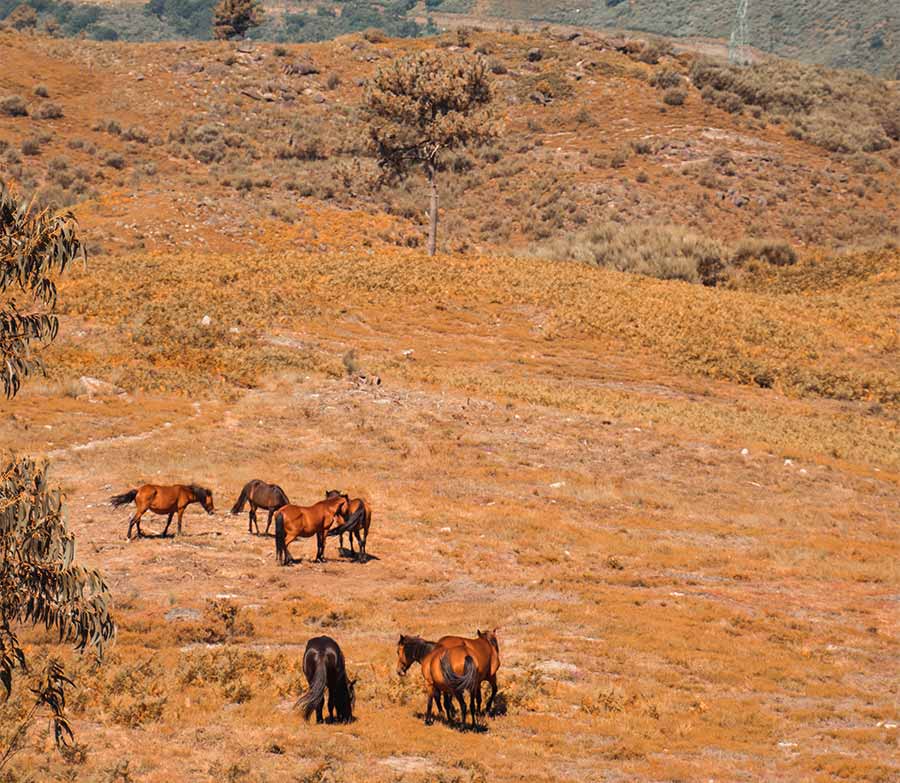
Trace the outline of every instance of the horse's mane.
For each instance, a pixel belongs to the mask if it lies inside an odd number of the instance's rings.
[[[432,641],[429,641],[417,636],[403,637],[401,643],[403,646],[404,656],[409,660],[421,660],[424,655],[428,653],[435,647],[436,643]]]
[[[195,484],[191,484],[187,486],[194,494],[196,498],[202,502],[204,502],[206,498],[210,493],[210,490]]]

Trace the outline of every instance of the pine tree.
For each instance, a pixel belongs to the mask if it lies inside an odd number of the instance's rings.
[[[243,37],[250,28],[259,26],[262,22],[264,17],[264,9],[258,0],[221,0],[214,9],[213,24],[214,38],[221,40],[226,40],[238,37]]]
[[[386,179],[403,179],[420,166],[430,185],[428,253],[433,256],[436,249],[438,216],[437,175],[441,167],[441,156],[447,151],[484,142],[499,132],[490,107],[492,95],[485,62],[479,56],[455,55],[439,51],[426,51],[398,59],[375,74],[366,95],[365,106],[371,145]]]

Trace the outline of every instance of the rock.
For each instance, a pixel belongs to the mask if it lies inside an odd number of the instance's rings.
[[[741,455],[745,457],[749,456],[750,452],[747,448],[743,448],[740,453]]]
[[[452,529],[451,527],[441,527],[440,532],[445,533],[449,533],[453,530]]]
[[[543,54],[541,48],[531,48],[527,53],[527,60],[530,62],[538,62],[543,58]]]
[[[201,619],[201,613],[197,610],[189,608],[174,607],[167,612],[164,617],[167,622],[180,621],[195,621]]]
[[[546,660],[538,663],[535,667],[536,670],[548,677],[556,679],[561,679],[574,680],[578,673],[576,665],[556,660]]]
[[[563,481],[560,481],[552,483],[549,486],[552,488],[559,488],[565,486],[565,482]]]
[[[206,327],[211,325],[212,321],[211,317],[209,315],[205,315],[199,320],[199,324]]]
[[[433,762],[426,758],[421,756],[392,756],[379,760],[379,764],[389,767],[396,772],[404,774],[417,773],[433,773],[438,769]]]
[[[290,76],[295,75],[300,75],[300,76],[317,74],[321,71],[310,61],[299,61],[301,62],[288,63],[282,68],[282,72],[286,75]]]
[[[83,390],[83,393],[90,399],[96,396],[121,396],[126,394],[125,390],[111,383],[89,376],[81,376],[78,382]]]

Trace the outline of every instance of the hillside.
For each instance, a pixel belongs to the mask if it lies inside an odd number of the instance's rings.
[[[397,41],[371,31],[317,44],[108,43],[0,33],[0,176],[42,204],[72,208],[90,253],[59,279],[60,335],[42,354],[48,371],[0,406],[0,444],[50,461],[83,564],[103,570],[113,595],[118,635],[103,666],[58,646],[50,633],[21,630],[31,652],[60,655],[77,682],[67,698],[77,745],[59,756],[40,719],[0,780],[164,783],[168,781],[361,783],[749,780],[886,783],[897,778],[898,536],[900,411],[897,94],[894,86],[870,77],[776,61],[740,73],[654,43],[628,45],[599,34],[465,32]],[[505,129],[492,145],[451,155],[440,174],[442,235],[437,256],[424,254],[424,183],[377,188],[358,107],[372,72],[407,52],[434,47],[488,57]],[[398,634],[473,634],[499,627],[501,711],[477,732],[424,723],[419,667],[396,674]],[[325,564],[313,563],[310,538],[292,543],[293,568],[275,565],[273,537],[248,535],[246,516],[227,513],[244,483],[254,477],[279,482],[295,503],[314,503],[332,486],[369,498],[374,508],[368,563],[355,563],[328,538]],[[300,663],[306,639],[325,633],[339,640],[358,686],[355,723],[307,725],[292,706],[305,685]],[[130,508],[111,509],[108,497],[145,482],[198,482],[214,491],[215,514],[189,509],[182,538],[124,541]],[[22,687],[0,706],[0,749],[26,708]],[[156,535],[165,519],[147,514],[143,528]]]
[[[748,5],[749,44],[761,50],[808,62],[843,68],[861,68],[896,79],[900,63],[900,18],[896,3],[886,0],[870,2],[843,2],[839,1],[783,3],[775,0],[755,0]],[[511,0],[445,0],[435,6],[438,12],[458,12],[472,18],[536,21],[579,26],[644,31],[675,37],[698,36],[728,40],[734,27],[737,5],[735,0],[637,0],[586,3],[579,0]]]

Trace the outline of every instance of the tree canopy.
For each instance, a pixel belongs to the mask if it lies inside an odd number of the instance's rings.
[[[368,123],[370,143],[384,175],[390,179],[404,178],[414,168],[421,167],[429,181],[431,190],[429,253],[435,252],[437,221],[437,199],[436,178],[442,153],[461,147],[482,143],[497,134],[497,126],[490,108],[492,92],[485,62],[480,56],[458,55],[432,50],[406,56],[377,71],[367,90],[364,109]]]

